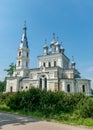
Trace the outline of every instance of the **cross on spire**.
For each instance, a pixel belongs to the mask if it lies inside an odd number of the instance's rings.
[[[26,26],[26,21],[24,21],[24,29],[23,27],[24,31],[26,31],[27,27]]]

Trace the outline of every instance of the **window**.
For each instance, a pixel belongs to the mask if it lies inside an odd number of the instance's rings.
[[[51,63],[49,61],[48,66],[51,67]]]
[[[54,67],[56,67],[56,61],[54,61]]]
[[[21,89],[23,89],[23,86],[21,86]]]
[[[39,85],[40,89],[42,89],[42,78],[40,78]]]
[[[82,85],[82,91],[85,92],[85,85]]]
[[[46,66],[44,61],[43,66],[45,67]]]
[[[19,53],[19,56],[21,56],[21,50]]]
[[[69,94],[70,90],[70,84],[68,84],[67,87],[67,91]]]
[[[10,90],[11,94],[13,91],[13,87],[11,85]]]
[[[40,89],[46,89],[47,91],[47,79],[45,75],[42,75],[39,80],[39,85]]]
[[[27,58],[29,54],[28,53],[27,51]]]
[[[27,85],[26,88],[27,89],[28,89]]]
[[[43,79],[46,81],[44,81],[45,85],[45,89],[47,90],[47,78]]]
[[[18,61],[18,66],[20,66],[20,61]]]

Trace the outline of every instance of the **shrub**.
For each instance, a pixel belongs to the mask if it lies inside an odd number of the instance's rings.
[[[0,104],[6,103],[6,101],[8,97],[10,94],[8,93],[2,94],[4,93],[0,93]]]
[[[56,106],[58,99],[57,101],[57,97],[55,93],[50,91],[43,90],[42,92],[41,90],[41,94],[40,105],[40,110],[39,108],[40,112],[41,112],[47,116],[51,114],[55,113]]]
[[[22,98],[23,94],[22,96],[22,93],[16,92],[18,93],[14,93],[9,96],[8,95],[7,103],[6,101],[7,107],[8,105],[11,109],[16,110],[20,109],[20,102]]]
[[[18,92],[10,96],[7,101],[7,104],[11,109],[16,110],[32,111],[36,111],[34,110],[38,109],[39,105],[40,95],[40,90],[38,89],[32,88],[31,90],[27,91]]]
[[[56,115],[62,113],[69,113],[74,112],[74,110],[78,109],[79,113],[78,114],[82,115],[83,118],[84,113],[84,112],[89,114],[85,116],[84,117],[92,116],[90,115],[92,114],[88,113],[89,111],[92,112],[92,105],[86,100],[86,97],[85,95],[80,93],[74,94],[68,94],[61,91],[62,92],[53,92],[39,89],[33,88],[27,91],[19,92],[18,92],[9,96],[7,100],[7,104],[11,109],[16,110],[21,110],[26,111],[33,112],[37,111],[41,113],[45,116]],[[86,108],[86,111],[84,111],[84,108]],[[87,101],[87,107],[86,105],[86,101]],[[93,104],[93,99],[92,102]],[[77,106],[78,103],[78,108]]]
[[[86,99],[81,100],[77,106],[78,106],[78,112],[80,116],[84,118],[88,118],[92,117],[93,119],[93,99],[92,99],[88,97],[84,98]]]

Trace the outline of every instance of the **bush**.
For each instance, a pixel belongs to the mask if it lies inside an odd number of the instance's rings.
[[[18,93],[14,93],[9,96],[8,97],[6,102],[7,106],[8,106],[12,109],[14,110],[18,110],[20,107],[20,102],[22,98],[23,94],[22,96],[21,93],[17,92]]]
[[[8,93],[2,94],[4,93],[0,93],[0,104],[2,104],[6,103],[7,99],[8,98],[10,94]]]
[[[54,92],[43,90],[43,91],[40,89],[33,88],[27,91],[19,92],[18,92],[9,96],[7,100],[7,104],[11,109],[16,110],[20,110],[30,112],[35,112],[37,111],[41,113],[45,116],[47,117],[52,115],[56,115],[62,113],[72,113],[76,110],[78,109],[79,113],[77,113],[83,116],[81,117],[87,117],[92,116],[91,113],[93,109],[92,105],[93,101],[88,102],[89,101],[84,94],[79,93],[75,94],[69,94],[62,92]],[[78,108],[77,106],[78,103]],[[83,109],[85,108],[86,110]],[[86,116],[85,114],[86,112]],[[86,102],[87,101],[87,104]]]
[[[81,117],[86,118],[91,118],[89,117],[93,118],[93,99],[92,99],[88,97],[84,98],[86,99],[81,100],[77,106],[78,106],[78,112]]]
[[[39,105],[40,95],[40,90],[38,89],[32,88],[31,90],[24,92],[26,91],[18,92],[10,96],[7,101],[7,104],[11,109],[16,110],[32,111],[36,111],[34,110],[38,109]]]

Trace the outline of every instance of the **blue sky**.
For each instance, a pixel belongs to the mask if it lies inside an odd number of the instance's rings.
[[[81,73],[82,77],[91,79],[93,82],[93,58],[92,54],[93,46],[93,0],[0,0],[0,80],[3,80],[6,75],[4,71],[4,69],[8,68],[10,63],[14,62],[15,63],[16,62],[17,52],[21,38],[23,25],[24,25],[24,21],[26,20],[27,24],[27,33],[30,51],[30,68],[32,68],[37,67],[38,63],[37,60],[37,56],[42,54],[43,53],[43,49],[42,47],[44,44],[45,39],[47,38],[47,42],[49,46],[52,37],[52,33],[55,32],[57,38],[57,36],[59,37],[59,41],[64,43],[62,43],[65,49],[65,54],[70,58],[70,60],[73,55],[76,62],[76,67]]]

